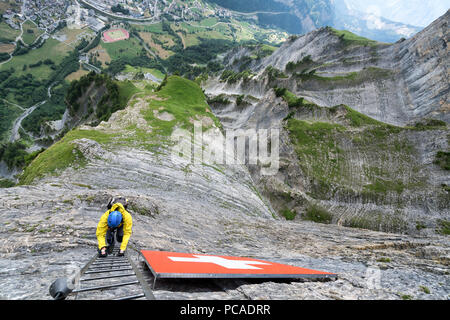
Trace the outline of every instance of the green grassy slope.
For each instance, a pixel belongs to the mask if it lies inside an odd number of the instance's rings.
[[[220,126],[219,122],[211,112],[201,88],[194,82],[178,76],[170,76],[159,92],[153,93],[148,86],[138,90],[139,82],[136,87],[130,82],[120,83],[119,88],[123,101],[128,101],[132,95],[134,97],[128,103],[129,108],[134,108],[138,101],[145,101],[145,107],[139,112],[148,125],[148,130],[138,127],[135,123],[124,125],[126,120],[130,120],[125,110],[121,111],[122,115],[117,120],[120,127],[111,131],[101,126],[87,130],[75,129],[67,133],[64,137],[38,156],[24,171],[20,179],[20,184],[28,184],[39,178],[43,177],[49,174],[57,174],[68,167],[81,168],[87,164],[87,160],[72,142],[75,140],[84,138],[94,140],[107,149],[123,146],[139,148],[154,151],[170,144],[170,135],[175,127],[183,128],[189,130],[193,128],[192,120],[199,120],[205,117],[209,117],[214,125]],[[155,112],[171,114],[174,119],[169,121],[162,120],[155,116]]]
[[[304,180],[307,185],[307,194],[314,199],[320,201],[352,201],[390,206],[401,210],[412,201],[419,201],[422,190],[433,190],[442,202],[438,206],[445,203],[445,189],[431,186],[425,165],[420,162],[420,157],[413,143],[414,135],[423,130],[442,130],[446,126],[425,128],[415,127],[397,127],[380,122],[343,105],[330,108],[323,108],[313,104],[304,102],[290,108],[291,112],[286,119],[285,126],[298,158],[298,164],[305,176]],[[363,218],[354,217],[340,221],[345,225],[387,231],[403,231],[407,224],[398,216],[386,217],[379,212]],[[296,97],[287,91],[284,95],[286,101],[291,101]]]

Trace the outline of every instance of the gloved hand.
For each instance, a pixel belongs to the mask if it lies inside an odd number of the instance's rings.
[[[124,256],[125,251],[119,250],[119,253],[118,251],[117,256]]]
[[[101,248],[101,249],[99,253],[99,257],[104,258],[102,257],[107,257],[106,247],[105,247]]]

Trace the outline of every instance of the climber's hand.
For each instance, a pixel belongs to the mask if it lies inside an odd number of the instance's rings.
[[[103,247],[100,251],[99,257],[106,257],[107,255],[106,251],[106,247]]]

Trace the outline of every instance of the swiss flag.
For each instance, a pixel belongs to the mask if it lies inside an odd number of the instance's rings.
[[[277,263],[249,258],[226,256],[184,253],[142,250],[141,253],[146,260],[147,264],[155,274],[159,276],[164,275],[177,274],[181,276],[186,275],[261,275],[269,276],[272,275],[291,277],[298,275],[298,277],[307,276],[335,276],[335,274]]]

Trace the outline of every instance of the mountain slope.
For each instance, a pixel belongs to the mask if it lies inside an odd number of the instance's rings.
[[[175,127],[189,129],[193,128],[192,120],[202,121],[212,130],[218,130],[214,117],[210,112],[199,87],[194,83],[179,77],[171,77],[162,90],[151,96],[145,89],[133,97],[127,109],[114,113],[108,122],[102,122],[99,126],[92,128],[87,126],[72,130],[62,139],[37,157],[25,170],[20,179],[21,183],[31,184],[35,179],[47,176],[50,181],[68,181],[97,188],[128,190],[144,190],[147,195],[152,188],[169,203],[181,202],[179,198],[185,191],[185,201],[192,201],[199,204],[205,202],[209,208],[225,206],[247,212],[252,215],[272,216],[269,210],[251,187],[251,179],[246,171],[245,167],[232,167],[228,173],[226,169],[203,165],[195,166],[178,161],[170,161],[172,156],[170,147],[173,143],[170,136]],[[179,187],[175,194],[171,191],[175,184]],[[237,180],[232,177],[237,173],[242,177]],[[240,197],[248,192],[245,198]],[[60,173],[58,177],[51,176]]]
[[[255,69],[261,72],[268,64],[283,71],[289,62],[296,63],[309,55],[313,62],[307,70],[316,70],[313,77],[300,77],[294,86],[294,92],[299,92],[307,98],[321,105],[333,106],[339,104],[344,104],[384,122],[395,124],[404,124],[423,117],[434,117],[449,122],[448,105],[448,48],[449,34],[447,26],[450,18],[450,12],[447,13],[414,37],[403,42],[387,45],[352,36],[347,33],[325,28],[312,32],[293,41],[285,43],[278,51],[261,62]],[[366,77],[368,81],[362,87],[359,79]]]
[[[276,176],[268,177],[260,176],[258,167],[249,166],[255,181],[280,215],[292,217],[393,232],[432,233],[440,228],[441,221],[449,221],[448,188],[450,177],[445,167],[436,165],[438,154],[448,152],[449,131],[447,51],[449,12],[411,39],[391,45],[382,44],[346,32],[323,28],[299,37],[293,37],[270,56],[262,59],[252,59],[253,48],[245,47],[232,51],[224,60],[233,71],[227,71],[203,83],[205,91],[214,103],[211,108],[226,129],[257,129],[276,128],[280,130],[280,169]]]
[[[196,164],[187,164],[170,152],[170,133],[179,128],[192,129],[192,120],[203,120],[204,129],[221,132],[216,125],[216,117],[211,113],[201,89],[193,82],[174,76],[169,78],[159,91],[153,92],[142,83],[134,83],[140,90],[131,99],[126,109],[115,112],[108,121],[96,127],[82,127],[72,130],[60,141],[39,155],[25,171],[21,182],[30,184],[0,190],[2,212],[8,222],[1,225],[0,265],[4,279],[0,291],[0,297],[7,299],[49,299],[48,286],[55,278],[71,276],[96,252],[95,228],[110,196],[122,194],[130,199],[130,211],[133,216],[133,232],[127,253],[137,262],[135,250],[145,249],[244,256],[339,273],[339,280],[330,282],[251,282],[243,280],[210,280],[203,282],[175,282],[160,280],[153,294],[158,299],[400,299],[404,296],[425,299],[446,298],[446,287],[441,285],[443,269],[448,262],[448,246],[442,236],[419,238],[325,225],[304,221],[289,222],[272,215],[272,209],[257,190],[247,168],[243,166]],[[384,285],[371,278],[373,273],[378,274]],[[432,293],[426,294],[419,286],[426,286]],[[98,299],[110,297],[106,290]],[[122,295],[130,294],[125,287]]]

